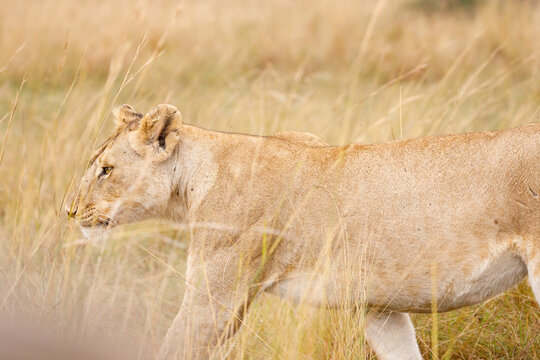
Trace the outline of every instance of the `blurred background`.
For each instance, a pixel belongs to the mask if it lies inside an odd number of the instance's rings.
[[[143,114],[159,103],[171,103],[182,111],[184,122],[218,130],[263,134],[284,130],[310,131],[335,145],[357,142],[374,142],[436,134],[508,128],[540,120],[540,6],[536,1],[456,0],[366,1],[354,0],[228,0],[176,1],[0,0],[0,273],[0,315],[13,322],[23,318],[48,336],[69,344],[97,339],[129,344],[137,359],[153,358],[181,302],[188,237],[170,224],[152,221],[121,228],[105,247],[87,245],[62,209],[66,192],[80,176],[94,146],[106,137],[113,125],[109,111],[118,104],[129,103]],[[460,359],[540,359],[540,312],[525,281],[516,289],[485,304],[438,316],[420,315],[413,317],[425,358]],[[253,305],[246,326],[234,340],[233,359],[370,359],[357,315],[345,309],[330,311],[295,305],[264,295]]]

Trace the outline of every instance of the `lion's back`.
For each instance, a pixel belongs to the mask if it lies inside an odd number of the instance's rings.
[[[311,133],[306,132],[288,131],[283,131],[274,134],[268,137],[286,141],[294,143],[317,147],[323,147],[330,145],[325,141],[319,137]]]

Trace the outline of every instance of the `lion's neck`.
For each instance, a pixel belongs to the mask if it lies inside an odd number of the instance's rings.
[[[173,156],[171,170],[173,174],[172,179],[173,183],[172,192],[167,209],[167,217],[174,221],[186,222],[190,222],[193,215],[199,207],[208,192],[213,185],[217,175],[218,166],[214,159],[214,152],[217,142],[212,140],[212,132],[210,131],[186,125],[183,130],[182,139]]]

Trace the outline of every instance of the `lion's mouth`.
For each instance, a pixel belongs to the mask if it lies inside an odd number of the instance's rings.
[[[79,220],[78,224],[82,233],[84,237],[90,240],[95,243],[103,244],[108,236],[110,229],[114,228],[117,224],[112,218],[105,215],[100,215],[96,217],[90,217],[85,219]]]
[[[77,219],[81,227],[85,227],[89,228],[94,227],[103,227],[105,228],[114,226],[116,223],[112,218],[106,215],[100,214],[96,216],[95,212],[84,216],[82,216]]]
[[[110,223],[110,221],[104,221],[102,222],[83,223],[82,222],[78,225],[83,228],[105,228],[109,227]]]
[[[78,224],[83,228],[111,228],[115,226],[114,222],[110,218],[106,218],[108,219],[93,221],[92,222],[86,221],[82,221]]]
[[[109,218],[105,218],[107,219],[98,222],[97,225],[98,226],[103,226],[108,227],[111,223],[112,225],[111,219]]]

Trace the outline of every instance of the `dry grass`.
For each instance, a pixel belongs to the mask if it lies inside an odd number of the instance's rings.
[[[311,0],[261,2],[248,0],[186,2],[116,1],[0,1],[0,125],[2,145],[0,172],[0,313],[50,324],[52,332],[78,340],[97,333],[104,338],[123,338],[141,358],[154,356],[183,296],[181,275],[185,269],[185,235],[165,224],[150,222],[126,227],[104,249],[77,244],[78,231],[65,220],[62,203],[68,187],[82,172],[92,146],[105,136],[111,125],[108,116],[111,107],[127,101],[143,112],[160,103],[169,102],[181,109],[185,121],[211,128],[263,134],[285,129],[310,131],[335,144],[382,141],[395,138],[486,129],[505,128],[540,120],[540,7],[526,1],[482,1],[477,7],[426,9],[425,3]],[[235,341],[236,357],[260,359],[361,359],[368,356],[361,331],[361,315],[292,305],[264,295],[254,306],[246,322],[253,331],[242,331]],[[531,359],[540,357],[540,312],[526,283],[486,304],[438,316],[438,342],[440,358],[494,359],[499,358]],[[427,358],[432,357],[432,316],[414,316],[422,351]]]

